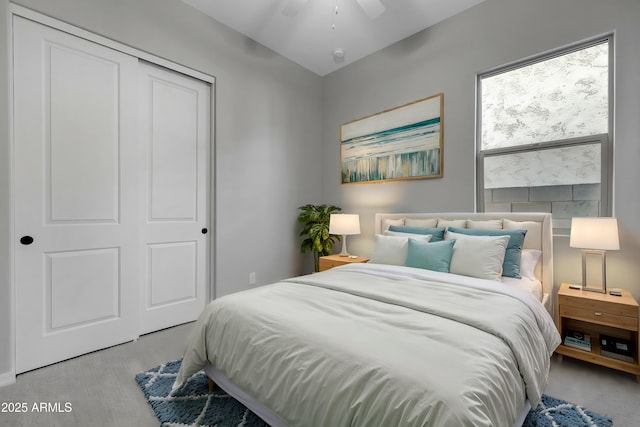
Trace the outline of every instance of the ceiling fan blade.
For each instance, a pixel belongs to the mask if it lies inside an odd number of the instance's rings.
[[[385,6],[381,2],[380,0],[356,0],[361,7],[364,11],[367,16],[372,20],[376,18],[382,14],[385,10]]]
[[[297,16],[300,10],[307,4],[308,0],[289,0],[282,11],[283,15],[289,17],[293,17]]]

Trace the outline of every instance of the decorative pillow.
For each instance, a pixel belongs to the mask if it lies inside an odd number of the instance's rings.
[[[387,230],[384,234],[386,236],[393,236],[409,238],[413,238],[419,240],[424,240],[425,236],[429,238],[430,242],[432,238],[432,235],[428,234],[418,234],[399,232]]]
[[[405,221],[404,225],[407,226],[420,227],[433,228],[437,226],[438,219],[436,218],[422,219],[421,217],[420,219],[416,218],[407,218]]]
[[[449,271],[455,240],[443,241],[431,243],[417,240],[410,238],[408,242],[408,251],[405,265],[409,267],[413,267],[448,273]]]
[[[535,249],[523,249],[521,256],[520,271],[521,277],[528,278],[532,280],[538,280],[536,273],[536,268],[538,264],[538,261],[542,253],[542,251]]]
[[[445,234],[445,240],[456,240],[450,264],[450,272],[457,274],[485,279],[500,281],[502,274],[502,267],[506,250],[509,240],[509,236],[474,236],[452,232],[448,230]]]
[[[527,230],[504,230],[462,229],[461,228],[449,227],[448,230],[455,233],[477,236],[508,236],[509,238],[508,244],[504,258],[502,275],[515,278],[520,278],[520,261],[522,248]]]
[[[495,220],[485,220],[481,221],[471,220],[467,220],[466,228],[471,229],[503,229],[503,223],[501,219],[497,219]]]
[[[438,227],[444,227],[442,228],[453,227],[458,227],[465,228],[466,226],[467,221],[466,219],[456,220],[450,220],[439,218],[438,221]]]
[[[444,236],[445,228],[429,228],[419,227],[399,226],[393,225],[389,227],[389,231],[404,233],[417,234],[425,235],[429,234],[432,236],[431,241],[435,242],[444,240]]]
[[[405,265],[408,247],[408,237],[389,236],[381,235],[375,235],[375,244],[370,259],[370,263],[399,265]],[[422,241],[429,242],[429,237],[427,236],[422,236]]]
[[[533,221],[512,221],[508,219],[503,219],[503,229],[523,229],[528,231],[527,235],[524,240],[523,249],[535,249],[542,250],[542,223]]]
[[[382,222],[382,232],[388,230],[391,225],[402,226],[404,225],[405,219],[406,218],[402,218],[398,219],[384,219]]]

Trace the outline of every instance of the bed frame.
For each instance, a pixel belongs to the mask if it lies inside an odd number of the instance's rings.
[[[539,236],[533,234],[528,231],[525,243],[525,247],[540,249],[542,253],[540,262],[541,266],[540,279],[543,286],[543,291],[547,298],[542,301],[551,313],[552,298],[548,296],[552,294],[553,284],[553,270],[551,214],[541,213],[418,213],[408,214],[380,213],[375,215],[375,233],[379,235],[382,231],[383,220],[388,219],[413,218],[420,219],[428,218],[457,219],[485,220],[496,219],[509,219],[513,221],[531,221],[539,223],[541,232]],[[274,412],[237,387],[223,374],[210,364],[204,369],[209,378],[209,389],[212,390],[217,385],[256,414],[272,427],[287,427],[286,423]],[[527,401],[519,418],[514,422],[514,427],[521,427],[531,407],[530,403]]]
[[[376,213],[375,218],[375,234],[383,234],[383,220],[410,219],[419,219],[438,218],[448,220],[454,220],[467,219],[477,221],[508,219],[512,221],[529,221],[541,224],[539,228],[540,233],[536,234],[533,230],[529,229],[526,236],[524,248],[537,249],[542,251],[539,263],[540,270],[538,276],[543,288],[543,305],[553,317],[553,286],[554,288],[552,218],[551,213]]]

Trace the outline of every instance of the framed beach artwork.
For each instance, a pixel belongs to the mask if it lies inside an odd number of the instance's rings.
[[[341,183],[368,183],[395,180],[421,179],[442,177],[443,161],[443,94],[441,93],[341,125],[340,130],[341,174]]]

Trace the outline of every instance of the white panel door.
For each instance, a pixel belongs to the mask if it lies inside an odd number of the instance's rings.
[[[143,146],[142,213],[140,256],[142,260],[142,293],[141,334],[197,319],[207,301],[208,277],[208,235],[209,180],[210,86],[204,82],[160,67],[140,62],[140,140]]]
[[[137,94],[137,59],[73,36],[14,16],[14,150],[16,334],[16,372],[22,372],[132,339],[137,335],[139,286],[137,225],[139,221],[136,134]]]

